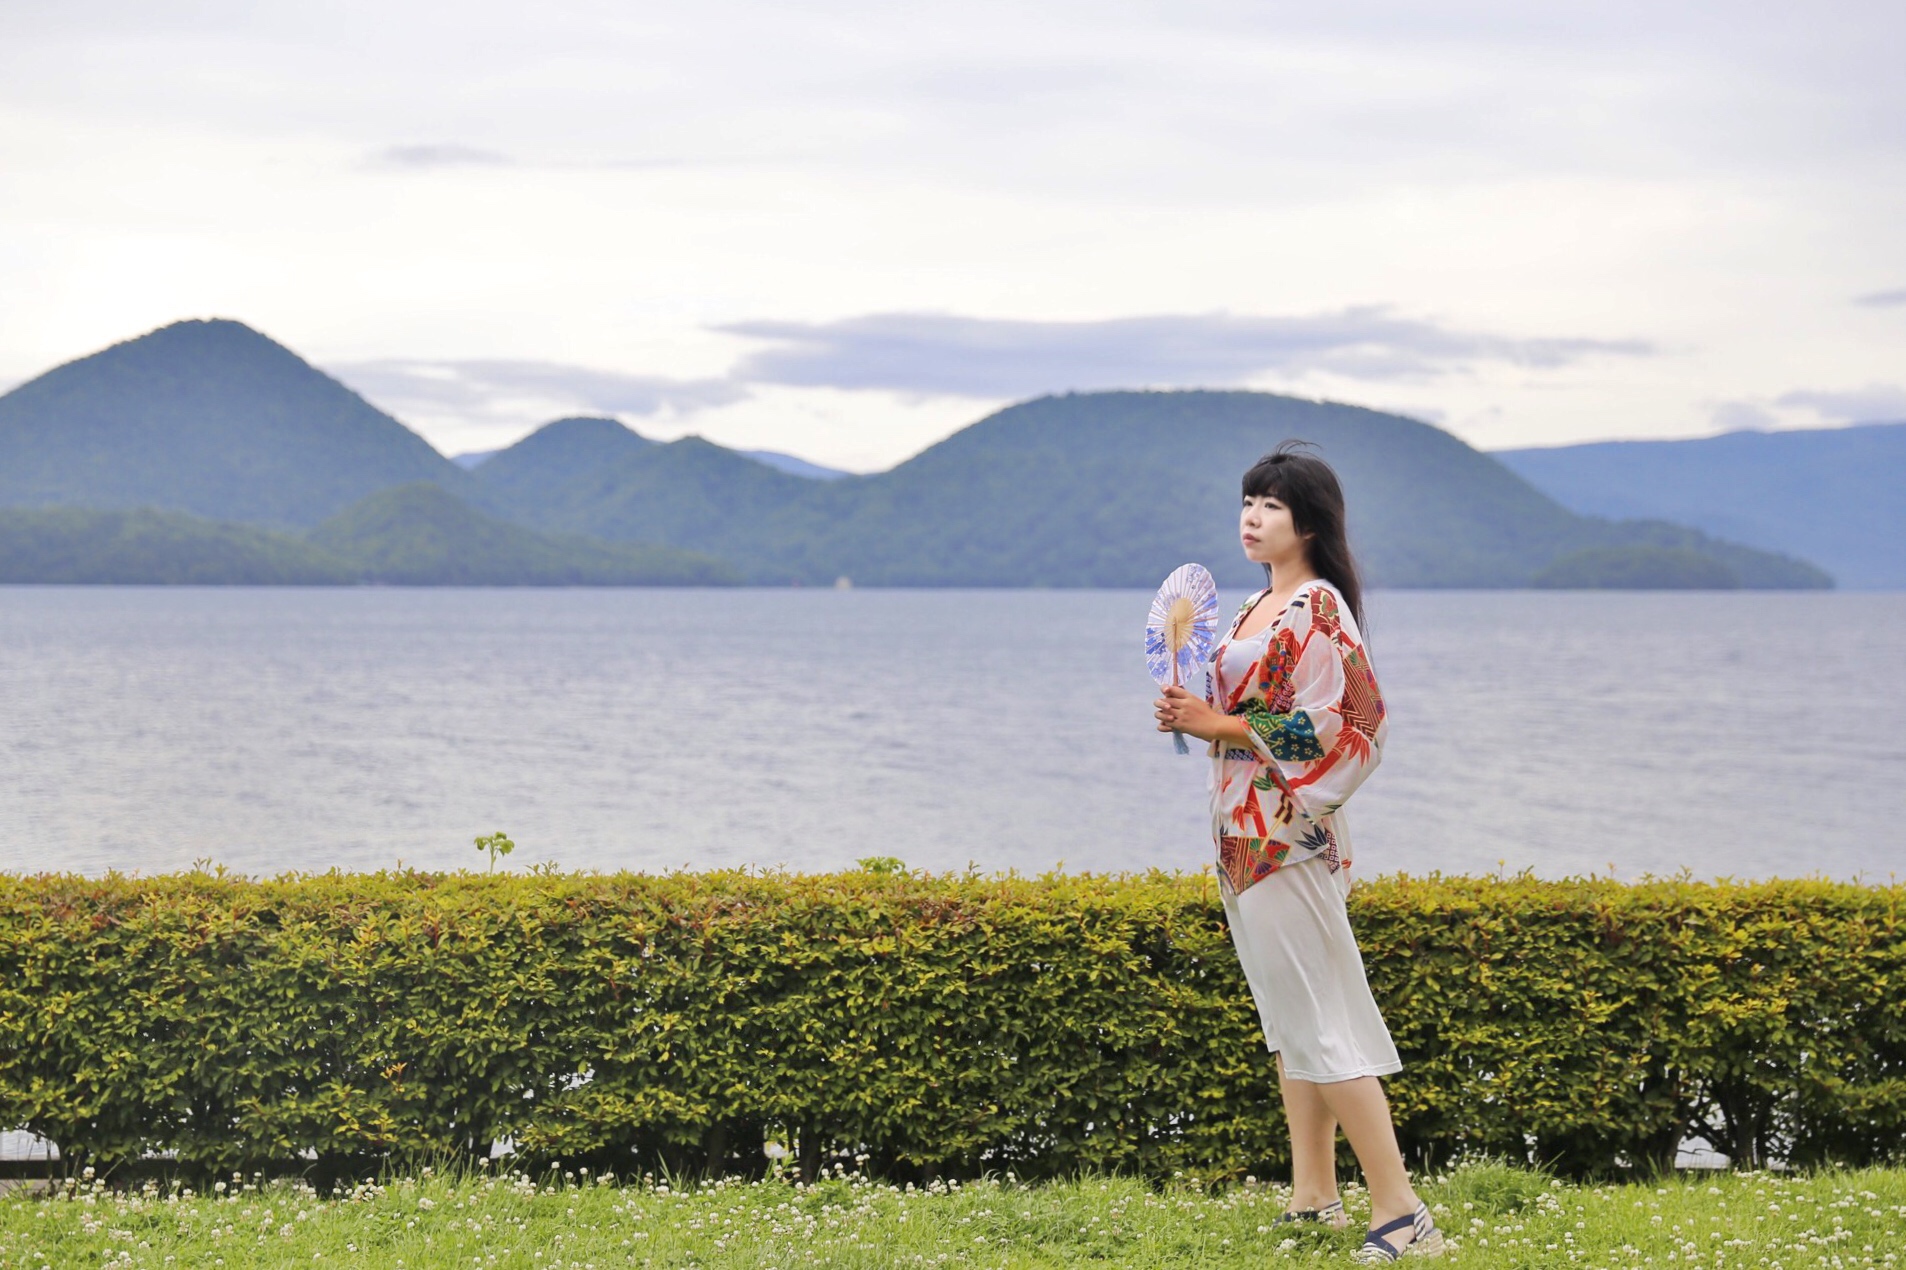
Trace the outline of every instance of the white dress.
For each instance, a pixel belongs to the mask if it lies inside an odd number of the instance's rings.
[[[1394,1073],[1403,1066],[1370,990],[1345,906],[1349,875],[1313,860],[1287,866],[1239,895],[1221,877],[1220,890],[1233,941],[1252,994],[1269,1050],[1281,1055],[1286,1076],[1322,1084]]]
[[[1213,657],[1211,704],[1246,719],[1254,734],[1252,751],[1214,749],[1213,819],[1220,852],[1220,891],[1231,932],[1270,1050],[1281,1055],[1287,1077],[1323,1084],[1395,1073],[1402,1065],[1370,990],[1347,914],[1350,850],[1341,804],[1376,764],[1384,731],[1384,710],[1355,626],[1334,588],[1319,582],[1298,595],[1283,613],[1254,638],[1223,641]]]

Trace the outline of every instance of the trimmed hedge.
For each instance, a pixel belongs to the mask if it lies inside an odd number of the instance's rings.
[[[316,1153],[319,1167],[354,1172],[388,1156],[479,1155],[504,1137],[530,1158],[607,1168],[760,1171],[764,1139],[797,1140],[810,1171],[827,1152],[865,1153],[887,1175],[1013,1169],[1023,1178],[1091,1169],[1216,1177],[1277,1170],[1286,1152],[1274,1077],[1209,876],[929,877],[871,870],[832,875],[329,874],[255,881],[204,872],[154,878],[0,875],[0,1122],[53,1138],[67,1166],[115,1166],[161,1150],[200,1172],[268,1166]],[[1550,881],[1523,878],[1390,877],[1359,885],[1351,906],[1373,985],[1407,1066],[1387,1082],[1406,1152],[1421,1164],[1479,1150],[1586,1174],[1663,1166],[1690,1132],[1706,1136],[1740,1163],[1898,1160],[1906,1137],[1906,890],[1824,882]]]

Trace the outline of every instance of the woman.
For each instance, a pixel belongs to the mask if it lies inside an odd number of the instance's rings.
[[[1293,1193],[1288,1219],[1347,1225],[1335,1179],[1335,1133],[1341,1124],[1363,1169],[1373,1203],[1372,1222],[1356,1261],[1376,1263],[1443,1252],[1443,1238],[1408,1182],[1380,1079],[1402,1065],[1369,989],[1346,912],[1351,851],[1341,806],[1377,764],[1386,727],[1384,706],[1361,642],[1361,586],[1347,542],[1342,488],[1329,465],[1288,441],[1244,474],[1240,537],[1246,557],[1265,566],[1269,586],[1248,600],[1214,653],[1207,697],[1172,686],[1155,705],[1159,731],[1179,731],[1211,742],[1214,828],[1223,905],[1269,1047],[1275,1054],[1292,1143]]]

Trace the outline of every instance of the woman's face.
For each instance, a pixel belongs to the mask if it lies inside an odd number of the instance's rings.
[[[1253,562],[1277,567],[1301,562],[1305,555],[1305,540],[1296,531],[1289,508],[1277,497],[1266,495],[1244,497],[1240,518],[1240,540],[1246,557]]]

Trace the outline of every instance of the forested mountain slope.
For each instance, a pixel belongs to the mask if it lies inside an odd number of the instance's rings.
[[[376,493],[316,527],[308,536],[312,546],[353,564],[362,580],[407,585],[720,585],[738,581],[738,572],[719,560],[673,547],[636,543],[615,543],[544,533],[485,515],[431,483],[416,483]]]
[[[1662,519],[1616,523],[1572,512],[1498,461],[1427,423],[1358,407],[1241,391],[1109,392],[1044,397],[999,410],[886,472],[818,481],[697,437],[656,444],[609,418],[563,418],[466,471],[338,382],[241,322],[183,321],[55,369],[0,397],[0,508],[150,509],[269,529],[304,530],[342,515],[356,537],[347,558],[395,581],[661,576],[825,585],[844,575],[863,585],[1148,587],[1181,562],[1204,561],[1227,586],[1250,585],[1260,573],[1241,558],[1235,537],[1239,474],[1284,438],[1308,439],[1344,476],[1354,540],[1374,584],[1401,587],[1514,587],[1544,578],[1649,576],[1650,562],[1677,561],[1673,575],[1750,586],[1825,586],[1832,580],[1802,561],[1721,541]],[[222,557],[237,541],[166,521],[117,521],[113,532]],[[47,522],[17,541],[47,545],[55,524],[98,543],[106,522]],[[295,549],[260,539],[244,550],[294,571]],[[334,524],[312,539],[321,552],[343,547]],[[1591,568],[1545,569],[1588,550]],[[560,544],[515,535],[510,526],[567,539]],[[661,553],[635,560],[626,544],[651,544]]]
[[[287,349],[239,322],[216,320],[179,322],[46,372],[0,397],[0,506],[151,507],[276,527],[307,527],[377,490],[421,479],[463,489],[464,474],[417,435]]]
[[[1755,547],[1792,554],[1819,563],[1848,588],[1906,589],[1906,422],[1777,432],[1739,432],[1695,440],[1619,442],[1497,452],[1492,456],[1577,513],[1611,517],[1652,517],[1676,521]]]
[[[484,515],[430,482],[377,491],[303,535],[154,509],[0,508],[0,583],[190,585],[345,585],[361,583],[432,586],[722,585],[738,580],[738,572],[719,560],[671,547],[616,543],[549,535]]]
[[[1002,409],[887,472],[820,483],[778,473],[698,438],[630,449],[565,479],[532,481],[525,471],[536,436],[520,442],[508,485],[488,474],[512,454],[506,450],[473,473],[491,506],[528,524],[597,537],[665,542],[721,556],[756,581],[823,583],[840,574],[871,585],[1145,586],[1186,560],[1205,561],[1227,586],[1249,585],[1259,572],[1242,559],[1234,536],[1240,474],[1254,459],[1289,436],[1311,441],[1342,473],[1350,503],[1354,541],[1375,584],[1397,586],[1520,586],[1558,557],[1584,548],[1638,543],[1720,553],[1746,586],[1820,586],[1830,580],[1802,563],[1712,542],[1697,532],[1666,524],[1612,524],[1572,513],[1491,458],[1429,424],[1365,409],[1256,392],[1096,392],[1043,398]],[[534,484],[536,498],[515,495]]]

